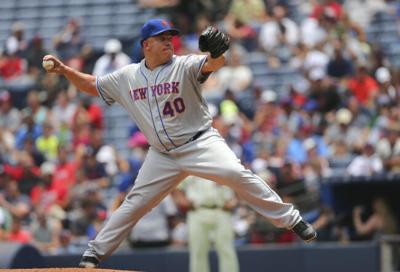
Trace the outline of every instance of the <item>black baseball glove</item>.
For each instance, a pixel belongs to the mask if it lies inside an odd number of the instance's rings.
[[[226,51],[229,49],[230,41],[228,35],[220,31],[216,28],[212,26],[208,26],[202,33],[199,38],[199,47],[202,52],[206,52],[206,51],[210,52],[212,58],[216,58],[220,56]]]

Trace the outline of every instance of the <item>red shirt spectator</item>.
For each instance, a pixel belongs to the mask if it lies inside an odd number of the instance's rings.
[[[11,228],[11,229],[8,235],[8,241],[17,242],[24,244],[25,244],[29,243],[32,239],[31,233],[26,230],[23,230],[21,227],[21,220],[15,217],[13,217]]]
[[[67,162],[67,163],[56,165],[56,170],[54,174],[52,183],[55,188],[67,187],[68,188],[75,184],[76,180],[76,172],[77,168],[75,163],[71,162]]]
[[[25,63],[23,59],[16,56],[12,56],[14,57],[7,57],[2,60],[0,60],[0,76],[6,80],[10,80],[19,76],[23,74],[24,73]]]
[[[88,111],[89,117],[91,124],[93,124],[96,128],[101,129],[104,127],[103,120],[103,115],[102,108],[98,105],[94,103],[93,103],[89,106]]]
[[[368,75],[365,67],[359,67],[356,76],[350,79],[348,83],[348,88],[354,95],[358,101],[359,102],[364,105],[367,105],[374,97],[377,93],[378,89],[378,85],[376,81],[370,76]]]
[[[322,4],[317,4],[314,8],[311,13],[311,17],[315,18],[319,18],[322,14],[327,13],[333,17],[336,18],[340,18],[343,13],[343,9],[341,5],[334,0],[326,0],[321,3]]]

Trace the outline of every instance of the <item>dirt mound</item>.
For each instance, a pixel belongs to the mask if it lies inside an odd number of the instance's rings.
[[[129,272],[134,272],[136,271],[128,270],[122,270],[102,269],[95,269],[75,268],[34,268],[32,269],[0,269],[1,272],[5,272],[3,271],[10,272],[86,272]]]

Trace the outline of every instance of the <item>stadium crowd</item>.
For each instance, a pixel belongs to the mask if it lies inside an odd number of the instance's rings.
[[[370,42],[364,30],[378,13],[390,13],[397,17],[398,1],[352,1],[318,0],[302,1],[225,0],[213,1],[138,1],[143,5],[168,18],[181,30],[181,36],[174,38],[175,54],[198,53],[198,35],[207,25],[212,24],[227,32],[232,39],[232,47],[227,53],[227,65],[211,76],[202,88],[214,120],[214,125],[246,166],[262,177],[287,201],[295,203],[320,232],[319,241],[348,241],[374,238],[382,234],[398,234],[400,219],[389,202],[377,195],[371,204],[371,216],[366,220],[362,207],[357,206],[350,212],[351,218],[344,220],[320,195],[321,184],[331,177],[368,177],[385,174],[399,177],[400,171],[400,91],[399,72],[378,45]],[[51,48],[44,48],[40,33],[30,40],[25,40],[23,23],[15,22],[0,55],[0,83],[11,88],[0,91],[0,241],[15,241],[34,244],[45,254],[81,253],[88,240],[93,238],[112,210],[118,207],[126,192],[133,184],[148,147],[146,140],[134,124],[126,131],[128,156],[124,156],[112,145],[104,141],[104,102],[82,95],[62,77],[44,71],[41,65],[44,54],[53,53],[71,66],[100,76],[141,59],[140,47],[135,42],[125,47],[113,36],[104,44],[104,52],[96,52],[82,34],[79,19],[71,18],[55,37]],[[169,245],[184,246],[187,242],[185,214],[191,209],[183,190],[176,190],[160,207],[152,211],[144,228],[131,233],[128,245],[134,247]],[[239,201],[231,208],[237,245],[247,244],[297,242],[291,232],[278,230]],[[247,64],[250,54],[256,52],[265,59],[265,69],[280,71],[285,69],[294,70],[300,77],[279,89],[265,89],[255,79],[254,70]],[[156,241],[140,240],[154,237]],[[292,1],[297,3],[294,11]],[[154,235],[147,235],[151,229]]]

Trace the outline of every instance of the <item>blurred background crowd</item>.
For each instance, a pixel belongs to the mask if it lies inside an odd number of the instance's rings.
[[[147,141],[120,106],[107,107],[100,99],[82,95],[61,76],[45,73],[41,66],[42,56],[54,53],[67,64],[84,72],[102,75],[142,59],[138,36],[142,23],[151,17],[165,17],[181,30],[181,36],[173,38],[176,54],[198,53],[198,35],[211,23],[227,33],[232,37],[232,48],[226,54],[227,64],[203,83],[203,93],[214,119],[214,124],[243,163],[261,177],[287,201],[294,203],[319,232],[320,241],[350,241],[375,239],[381,235],[398,233],[400,221],[400,203],[381,194],[372,194],[368,201],[348,203],[345,209],[337,208],[335,200],[325,193],[324,186],[337,182],[400,182],[400,2],[392,0],[207,0],[97,1],[85,0],[53,1],[16,0],[0,2],[0,241],[15,241],[34,244],[45,254],[81,253],[88,240],[94,237],[111,212],[117,208],[132,185],[148,148]],[[184,189],[180,187],[143,218],[124,245],[128,247],[183,246],[187,244],[186,214],[194,207]],[[298,242],[291,232],[277,229],[233,196],[229,200],[236,245]]]

